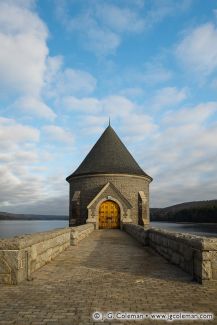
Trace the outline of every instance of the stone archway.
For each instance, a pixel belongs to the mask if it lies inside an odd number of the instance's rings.
[[[111,200],[105,200],[100,204],[99,209],[99,229],[116,229],[120,228],[120,208],[118,204],[115,201]]]
[[[132,205],[129,202],[114,185],[110,182],[108,182],[98,193],[87,206],[88,212],[88,218],[86,222],[95,224],[95,228],[99,230],[99,210],[102,203],[106,201],[110,200],[116,203],[119,207],[120,224],[119,228],[123,229],[122,228],[123,223],[132,223],[131,214]]]

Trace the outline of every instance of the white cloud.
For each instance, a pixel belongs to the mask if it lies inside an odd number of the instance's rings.
[[[37,211],[37,203],[45,202],[54,196],[61,196],[67,188],[62,170],[58,171],[55,167],[55,180],[53,174],[54,172],[52,168],[54,159],[46,146],[40,146],[39,139],[40,134],[38,129],[19,123],[12,119],[0,117],[0,205],[0,211],[5,210],[5,206],[10,211],[32,213],[39,213],[40,207]],[[59,141],[69,144],[73,140],[70,133],[65,131],[60,128],[52,126],[42,129],[42,134],[48,132],[50,136],[54,138],[56,151],[59,161],[61,158],[56,143]],[[55,210],[49,206],[51,213],[55,214]],[[65,197],[67,198],[67,193]]]
[[[144,17],[140,16],[139,12],[126,7],[120,7],[110,3],[102,2],[103,3],[96,7],[96,17],[102,21],[107,27],[114,31],[122,33],[123,32],[139,32],[143,31],[145,23]]]
[[[58,74],[62,72],[61,71],[63,64],[63,57],[59,55],[60,56],[56,56],[50,57],[52,56],[47,57],[46,64],[46,71],[45,76],[46,86],[49,87],[50,85],[50,83],[54,82],[54,81],[57,77]],[[47,92],[47,89],[46,90]]]
[[[15,120],[6,118],[1,118],[0,116],[0,134],[1,146],[7,146],[9,142],[10,144],[23,142],[27,142],[31,141],[35,142],[39,141],[39,138],[40,134],[38,129],[28,126],[17,123]]]
[[[37,198],[42,198],[45,193],[43,186],[42,177],[34,177],[27,168],[19,167],[19,165],[13,170],[13,166],[0,166],[0,207],[5,206],[3,205],[19,204],[33,201]]]
[[[44,83],[44,74],[46,66],[46,58],[48,54],[48,49],[46,43],[48,32],[46,27],[40,18],[31,9],[30,11],[29,1],[26,2],[27,6],[25,8],[23,0],[17,2],[13,1],[7,2],[0,1],[0,41],[1,45],[0,58],[0,85],[3,93],[8,92],[26,93],[37,95],[39,94]]]
[[[212,199],[217,190],[217,171],[215,162],[217,159],[217,125],[212,120],[217,111],[217,102],[200,103],[193,107],[182,108],[177,111],[172,111],[167,113],[155,137],[151,138],[149,145],[145,153],[141,155],[141,161],[146,162],[146,166],[143,165],[146,170],[154,179],[151,189],[153,200],[151,205],[160,207],[190,200]]]
[[[95,113],[100,112],[101,108],[101,104],[99,99],[90,97],[80,99],[72,96],[68,96],[68,97],[63,98],[63,107],[69,109],[73,110],[77,110],[81,113]]]
[[[98,135],[102,134],[105,129],[105,125],[107,126],[109,122],[109,117],[101,112],[97,112],[99,113],[96,115],[90,115],[94,113],[92,112],[89,113],[91,114],[85,114],[84,116],[80,116],[79,122],[80,128],[80,133],[83,137],[83,135],[89,136],[87,135]],[[88,147],[86,151],[87,152],[91,149],[88,145]]]
[[[11,108],[17,109],[24,113],[28,113],[29,115],[33,115],[40,118],[44,118],[50,120],[54,120],[56,117],[56,115],[50,107],[44,103],[41,99],[35,97],[29,96],[25,96],[27,97],[22,97],[15,101],[15,103],[11,105]]]
[[[93,52],[99,54],[97,55],[102,55],[113,54],[118,47],[120,45],[121,41],[120,37],[116,34],[108,30],[103,30],[99,27],[91,26],[87,26],[87,32],[86,34],[87,40],[84,41],[85,45],[86,48]]]
[[[101,103],[104,113],[106,113],[108,117],[111,116],[111,118],[122,117],[127,115],[132,111],[134,110],[135,106],[135,104],[124,96],[112,95],[114,96],[109,96],[101,100]]]
[[[49,57],[47,61],[46,80],[46,84],[43,90],[44,95],[47,97],[54,97],[59,98],[63,96],[86,96],[90,94],[95,90],[97,83],[96,79],[92,75],[86,71],[68,68],[64,69],[63,66],[63,59],[60,55],[55,57]]]
[[[64,1],[56,1],[56,12],[59,20],[65,25],[66,29],[70,32],[79,32],[79,35],[85,48],[97,54],[102,55],[113,53],[119,45],[121,40],[118,34],[114,32],[104,25],[104,24],[99,17],[99,20],[96,16],[97,11],[96,8],[98,7],[96,3],[90,2],[85,3],[83,7],[84,9],[76,15],[70,15],[67,6],[69,4]]]
[[[14,154],[14,157],[16,161],[20,161],[20,163],[23,163],[23,161],[28,162],[36,162],[38,160],[38,156],[37,152],[33,151],[33,152],[28,151],[24,150],[26,151],[19,151]]]
[[[211,88],[216,90],[217,88],[217,79],[214,78],[211,83]]]
[[[161,22],[166,18],[170,16],[174,16],[180,13],[185,12],[190,8],[192,1],[192,0],[175,1],[173,0],[161,1],[163,0],[152,0],[151,8],[147,11],[146,20],[146,27],[151,27],[156,24]]]
[[[114,117],[123,116],[127,114],[132,110],[134,109],[134,103],[127,99],[126,97],[118,95],[112,95],[114,96],[109,96],[101,99],[93,98],[95,97],[90,97],[79,99],[75,97],[71,96],[70,96],[63,98],[63,106],[66,108],[80,111],[80,113],[90,113],[94,114],[95,113],[100,114],[100,113],[104,114],[108,117],[110,116]]]
[[[0,15],[0,28],[2,32],[6,34],[10,34],[15,36],[27,31],[26,24],[28,24],[28,32],[32,33],[40,37],[44,38],[44,35],[48,32],[44,24],[35,13],[31,10],[29,5],[29,1],[24,2],[16,1],[0,1],[1,10]]]
[[[187,89],[185,88],[180,89],[180,90],[175,87],[164,87],[166,88],[162,88],[157,91],[156,92],[152,101],[152,106],[155,108],[161,108],[170,107],[170,106],[179,104],[187,98]]]
[[[130,115],[126,117],[123,121],[123,127],[121,128],[127,136],[128,134],[129,138],[131,138],[133,134],[136,138],[141,140],[148,136],[151,136],[157,130],[157,126],[149,115],[143,114],[136,114],[136,112],[135,112],[134,112],[131,117]]]
[[[2,210],[6,212],[17,213],[24,213],[28,214],[33,213],[33,214],[56,215],[60,216],[61,215],[68,215],[68,188],[67,183],[64,192],[63,190],[61,195],[49,197],[50,198],[42,198],[34,202],[28,202],[19,204],[19,202],[13,204],[2,206]]]
[[[125,88],[120,91],[120,95],[122,96],[138,98],[141,96],[143,96],[145,92],[144,91],[142,88],[136,87],[128,87],[130,88]]]
[[[39,175],[35,176],[31,171],[31,166],[39,162],[39,157],[37,149],[37,146],[39,142],[40,133],[38,129],[19,123],[12,119],[0,117],[0,147],[1,151],[0,160],[0,206],[3,206],[7,204],[24,202],[33,200],[36,197],[42,196],[44,192],[42,186],[42,176]]]
[[[67,131],[60,127],[55,125],[48,125],[43,127],[43,131],[45,132],[46,136],[47,137],[51,140],[54,140],[68,144],[72,144],[72,143],[74,139],[73,134],[72,136],[71,132]]]
[[[217,108],[217,103],[215,102],[210,102],[206,103],[202,103],[192,108],[191,107],[185,108],[182,109],[175,112],[167,112],[165,116],[164,121],[168,124],[170,124],[175,126],[185,124],[191,124],[197,125],[202,123],[205,121],[216,112]]]
[[[172,72],[164,67],[163,66],[163,65],[158,62],[152,62],[145,64],[145,66],[144,71],[143,71],[139,73],[137,78],[141,81],[149,85],[154,85],[168,81],[172,78]]]
[[[69,68],[64,70],[57,80],[57,87],[56,85],[57,90],[60,95],[67,94],[73,94],[77,95],[82,94],[83,96],[91,93],[95,90],[96,84],[96,79],[89,73],[84,71],[69,69]]]
[[[94,1],[86,1],[84,5],[80,5],[80,10],[75,14],[71,12],[66,1],[56,1],[56,13],[58,18],[65,26],[69,32],[79,32],[79,35],[85,48],[93,52],[97,55],[105,55],[114,54],[116,50],[121,44],[123,37],[131,33],[140,33],[156,24],[160,22],[168,16],[175,15],[186,10],[190,7],[191,0],[179,1],[175,2],[171,0],[166,1],[153,0],[150,5],[146,5],[146,3],[141,1],[119,1],[119,3],[110,1],[102,1],[98,2]]]
[[[83,41],[84,47],[92,51],[98,55],[102,55],[113,54],[119,46],[121,42],[121,36],[123,33],[136,32],[141,32],[144,28],[144,19],[135,8],[128,8],[126,5],[120,6],[114,4],[103,2],[99,3],[87,2],[83,10],[76,16],[70,16],[67,11],[66,4],[57,2],[57,14],[59,18],[65,25],[69,31],[78,31]]]
[[[190,31],[178,45],[176,48],[176,54],[179,60],[186,65],[192,72],[192,70],[198,74],[202,74],[203,76],[207,76],[216,70],[217,66],[217,29],[215,25],[211,23],[206,23],[208,24],[201,25]]]
[[[96,126],[98,125],[99,127],[104,125],[104,124],[109,121],[108,120],[106,116],[100,115],[85,115],[82,119],[84,123],[84,124],[88,123],[88,125],[92,126]]]
[[[83,43],[85,48],[90,50],[99,55],[105,55],[114,53],[114,52],[120,44],[121,40],[120,36],[107,28],[104,28],[98,24],[94,17],[90,17],[89,13],[88,13],[69,21],[68,26],[69,30],[78,30],[81,34],[82,39],[83,37]]]
[[[7,5],[14,6],[14,5],[17,6],[31,9],[35,7],[36,0],[7,0]],[[3,3],[5,3],[5,0],[0,0],[0,4]]]
[[[63,107],[78,111],[78,118],[82,134],[90,134],[95,133],[100,134],[103,130],[105,125],[108,125],[109,117],[111,118],[111,123],[120,123],[121,125],[120,130],[126,135],[128,140],[133,137],[139,141],[148,135],[153,134],[157,128],[155,123],[149,115],[143,113],[143,109],[132,101],[125,97],[120,95],[115,95],[109,96],[100,99],[92,98],[87,98],[79,99],[72,97],[68,97],[63,100]]]

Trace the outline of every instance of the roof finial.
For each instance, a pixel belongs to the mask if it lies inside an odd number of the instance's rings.
[[[109,118],[109,127],[111,125],[110,120],[110,115]]]

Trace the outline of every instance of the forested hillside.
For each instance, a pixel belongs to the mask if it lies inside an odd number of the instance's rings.
[[[27,214],[17,214],[2,212],[0,212],[0,220],[67,220],[68,218],[68,216],[64,216],[50,215],[45,215]]]
[[[207,201],[200,201],[188,202],[160,209],[155,208],[151,209],[151,221],[158,221],[181,222],[209,222],[207,223],[216,222],[217,224],[217,200],[211,200]]]

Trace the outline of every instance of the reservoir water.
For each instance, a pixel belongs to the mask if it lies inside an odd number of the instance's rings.
[[[57,228],[62,228],[68,226],[68,220],[22,220],[16,221],[0,220],[0,238],[5,238],[27,234],[29,234],[37,232],[41,232],[51,230]],[[157,228],[170,230],[178,232],[182,232],[211,237],[217,237],[217,223],[213,224],[205,223],[178,223],[156,222],[151,222],[151,226]]]
[[[0,238],[6,238],[16,236],[38,232],[41,232],[51,230],[57,228],[63,228],[68,226],[68,220],[16,220],[18,221],[12,220],[0,220]]]
[[[169,230],[177,232],[188,233],[194,234],[200,236],[213,237],[217,237],[217,223],[177,223],[159,222],[151,222],[151,226],[158,228]]]

